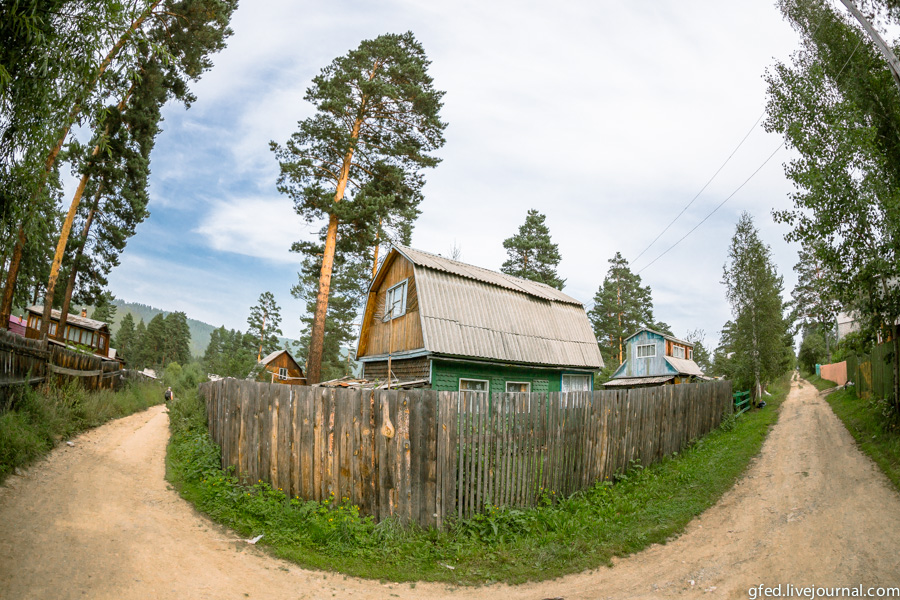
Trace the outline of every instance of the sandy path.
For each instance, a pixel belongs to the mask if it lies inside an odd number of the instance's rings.
[[[22,477],[13,477],[0,491],[0,599],[88,598],[95,599],[207,598],[212,599],[275,598],[486,598],[507,600],[557,598],[668,598],[672,597],[747,598],[747,588],[760,584],[900,586],[900,497],[873,463],[858,451],[851,437],[811,385],[795,382],[778,423],[746,477],[676,539],[619,561],[615,566],[535,584],[452,589],[440,584],[385,584],[308,571],[269,557],[194,512],[163,480],[167,417],[160,406],[81,435],[73,447],[63,446]]]

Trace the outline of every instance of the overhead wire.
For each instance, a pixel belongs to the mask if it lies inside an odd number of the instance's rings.
[[[678,245],[712,216],[753,178],[774,156],[787,143],[783,140],[775,150],[741,184],[680,239],[666,249],[649,263],[635,273],[639,274],[648,268]],[[749,132],[720,168],[698,193],[679,214],[663,231],[641,254],[651,247],[655,242],[684,212],[697,198],[721,170],[748,137]],[[857,44],[835,77],[840,77],[864,39],[860,36]],[[825,19],[825,15],[823,15],[810,37],[815,36]],[[764,111],[760,118],[765,115]]]

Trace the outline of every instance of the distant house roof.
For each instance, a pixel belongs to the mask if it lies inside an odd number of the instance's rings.
[[[670,335],[654,330],[645,327],[638,330],[634,333],[627,337],[624,341],[626,342],[633,337],[634,337],[642,332],[647,331],[653,333],[662,337],[667,340],[693,348],[693,343],[682,340]]]
[[[279,350],[271,353],[265,357],[261,359],[260,364],[264,365],[268,365],[279,357],[284,354],[300,369],[300,365],[287,350]]]
[[[394,246],[394,250],[413,263],[425,349],[430,353],[507,362],[600,369],[603,364],[595,336],[581,302],[547,285],[500,273],[403,246]],[[372,285],[372,290],[387,270],[384,265]],[[392,259],[389,254],[385,266]]]
[[[693,360],[685,359],[669,356],[664,356],[666,362],[680,374],[684,374],[698,376],[704,375],[700,368]]]
[[[68,314],[66,322],[70,325],[74,325],[82,328],[97,331],[109,328],[108,324],[104,322],[80,316],[79,314]],[[40,305],[29,306],[26,310],[37,315],[42,316],[44,308]],[[61,314],[60,310],[51,309],[51,320],[59,321]]]
[[[620,378],[613,379],[603,384],[601,384],[605,387],[634,386],[645,385],[655,385],[665,383],[673,379],[677,375],[670,375],[642,377]]]

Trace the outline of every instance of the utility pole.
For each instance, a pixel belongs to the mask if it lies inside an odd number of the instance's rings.
[[[894,53],[868,20],[855,5],[851,0],[840,0],[863,27],[876,46],[883,55],[887,62],[895,82],[900,92],[900,63]]]

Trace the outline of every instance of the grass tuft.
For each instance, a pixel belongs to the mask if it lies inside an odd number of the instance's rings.
[[[26,466],[43,457],[59,443],[83,431],[100,425],[110,420],[138,412],[162,401],[162,395],[158,386],[150,384],[130,386],[119,392],[108,391],[89,392],[76,382],[45,385],[38,388],[20,386],[14,389],[0,410],[0,483],[17,468]]]
[[[172,432],[166,473],[182,495],[215,520],[248,537],[264,534],[260,543],[276,555],[304,566],[368,578],[406,582],[422,580],[456,584],[515,583],[547,579],[609,564],[612,558],[632,553],[678,534],[694,518],[716,502],[735,482],[759,450],[790,386],[787,376],[774,387],[768,406],[732,419],[685,450],[648,467],[638,465],[612,482],[603,482],[554,504],[549,498],[533,509],[488,507],[485,513],[464,521],[454,521],[441,531],[402,527],[392,520],[376,523],[345,502],[314,502],[291,498],[263,483],[243,488],[232,474],[219,469],[219,448],[210,440],[203,418],[203,406],[195,393],[182,393],[173,411]]]

